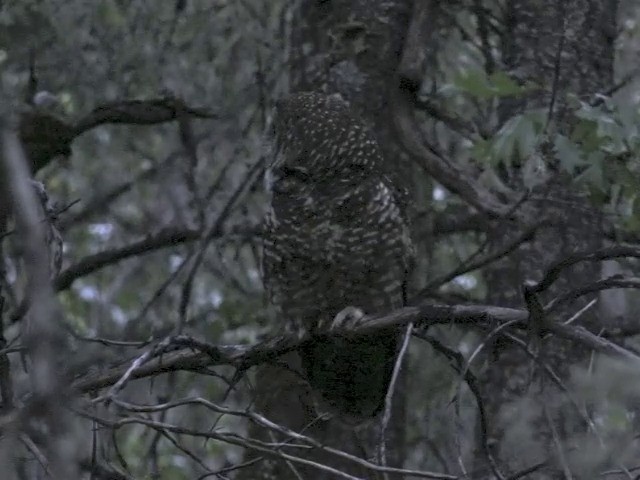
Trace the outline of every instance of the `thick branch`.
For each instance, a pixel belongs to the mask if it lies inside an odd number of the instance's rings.
[[[415,159],[439,182],[450,191],[454,192],[478,210],[492,218],[504,218],[511,214],[509,207],[497,199],[489,192],[476,183],[462,170],[456,165],[447,161],[424,146],[418,128],[419,123],[415,117],[415,110],[419,86],[421,82],[424,62],[424,48],[431,43],[424,33],[430,31],[426,26],[432,14],[432,1],[415,2],[415,8],[398,71],[398,83],[391,102],[393,123],[400,146]]]
[[[400,145],[408,154],[417,159],[430,175],[450,191],[457,194],[471,205],[491,218],[506,218],[510,213],[510,208],[496,199],[490,192],[482,188],[470,179],[468,175],[457,166],[452,163],[446,161],[423,145],[417,127],[418,123],[413,113],[413,93],[399,88],[392,103],[394,104],[393,119],[395,128]]]
[[[272,361],[279,356],[300,347],[309,337],[281,336],[253,345],[213,345],[197,341],[188,337],[177,337],[171,341],[172,345],[185,346],[189,347],[160,355],[128,373],[131,379],[151,376],[166,372],[182,370],[197,371],[209,366],[220,365],[230,365],[242,369],[255,365]],[[424,304],[419,306],[402,308],[387,315],[369,317],[355,326],[347,326],[327,332],[326,335],[354,336],[367,335],[385,328],[404,325],[414,321],[417,325],[445,323],[485,326],[511,322],[525,328],[528,315],[526,310],[479,305],[456,305]],[[628,360],[640,362],[640,357],[608,340],[597,336],[579,327],[549,322],[544,325],[545,330],[564,338],[570,339],[600,353],[622,357]],[[89,374],[76,380],[73,384],[74,388],[85,393],[113,385],[127,373],[130,361],[101,372]]]
[[[54,281],[54,287],[58,292],[69,288],[75,280],[88,275],[96,271],[119,262],[128,258],[153,252],[160,249],[177,246],[181,244],[198,240],[202,235],[199,230],[173,227],[167,227],[154,234],[148,236],[143,239],[124,246],[103,251],[83,258],[77,263],[63,270]],[[258,227],[250,227],[245,229],[241,229],[225,232],[218,229],[207,241],[227,235],[237,235],[246,238],[259,234]]]
[[[109,103],[97,107],[90,113],[79,121],[75,126],[76,136],[99,125],[108,123],[117,124],[127,124],[146,125],[157,124],[175,120],[182,116],[211,119],[217,116],[213,113],[205,109],[190,107],[180,100],[173,97],[144,100],[126,100]]]
[[[587,261],[591,262],[624,257],[640,258],[640,247],[635,246],[617,245],[619,246],[608,247],[592,251],[578,252],[555,262],[547,269],[541,281],[531,288],[534,293],[539,293],[544,291],[550,287],[559,277],[562,271],[580,262]]]
[[[199,239],[201,234],[198,230],[181,229],[173,227],[168,227],[155,234],[148,236],[142,240],[132,243],[123,247],[106,250],[84,258],[74,265],[67,268],[60,273],[55,280],[54,286],[57,291],[68,289],[75,280],[92,273],[106,266],[112,265],[120,261],[130,257],[152,252],[156,250]]]
[[[640,278],[634,277],[625,277],[617,275],[584,285],[565,293],[554,299],[546,306],[547,312],[556,310],[559,306],[567,303],[587,294],[612,289],[640,289]]]
[[[45,166],[55,157],[59,155],[70,155],[72,142],[79,135],[97,126],[104,124],[122,124],[149,125],[163,123],[175,120],[181,117],[213,118],[217,116],[206,109],[190,107],[180,100],[172,97],[144,100],[126,100],[108,103],[97,107],[90,113],[73,125],[47,113],[37,110],[30,111],[23,114],[19,125],[20,137],[26,151],[32,173],[36,172]]]

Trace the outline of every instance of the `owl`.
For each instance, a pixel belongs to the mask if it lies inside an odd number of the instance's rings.
[[[348,308],[355,307],[366,314],[383,314],[404,306],[407,274],[413,252],[406,212],[406,194],[393,183],[385,172],[383,154],[370,128],[350,108],[340,96],[315,93],[296,93],[277,103],[273,123],[273,153],[267,174],[270,202],[264,225],[263,277],[267,296],[290,332],[310,332],[312,338],[298,350],[306,378],[323,406],[351,423],[357,423],[376,416],[383,409],[397,354],[400,332],[394,328],[355,338],[327,334],[321,326],[331,324],[336,315]]]

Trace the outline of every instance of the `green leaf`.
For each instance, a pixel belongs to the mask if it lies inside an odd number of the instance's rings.
[[[574,141],[581,144],[583,151],[588,152],[592,152],[599,149],[604,143],[603,139],[600,138],[597,133],[597,123],[591,120],[584,120],[584,119],[577,122],[574,128],[571,136]]]
[[[563,135],[557,134],[554,140],[555,157],[559,162],[562,168],[572,175],[578,167],[585,164],[582,153],[577,145],[568,138]]]
[[[625,226],[628,229],[634,231],[640,231],[640,195],[636,195],[631,203],[631,215],[626,219]]]
[[[480,99],[487,99],[496,97],[515,96],[521,95],[526,92],[534,88],[533,84],[520,85],[504,72],[499,71],[487,76],[485,71],[479,69],[467,71],[454,78],[453,84],[461,91]]]
[[[629,424],[629,411],[625,408],[620,405],[613,404],[609,406],[607,418],[609,425],[609,427],[620,431],[623,431],[628,428]]]
[[[587,103],[581,101],[579,109],[576,112],[576,117],[587,120],[591,120],[592,121],[597,122],[602,115],[604,113],[597,108],[593,107]]]
[[[600,108],[593,107],[584,102],[580,102],[580,107],[576,112],[576,116],[580,119],[592,123],[592,130],[595,125],[595,140],[592,132],[591,135],[583,135],[586,147],[591,150],[598,148],[602,149],[608,153],[616,155],[628,151],[627,144],[627,139],[625,133],[629,129],[624,126],[622,118],[618,115],[618,111],[611,103],[607,110]]]
[[[576,182],[582,183],[600,192],[605,192],[605,179],[603,170],[604,154],[601,152],[597,151],[591,153],[588,157],[586,163],[590,166],[576,178]]]
[[[126,25],[126,18],[117,2],[110,0],[104,0],[99,3],[97,12],[99,17],[106,26],[120,28]]]
[[[501,97],[508,96],[517,96],[522,94],[529,90],[531,87],[522,86],[517,83],[504,72],[499,71],[492,74],[489,79],[491,85],[495,96]]]
[[[490,141],[485,139],[480,139],[476,141],[471,149],[471,154],[476,161],[484,163],[491,163],[493,158],[492,145]]]
[[[537,119],[537,115],[535,112],[514,116],[505,123],[495,136],[492,147],[493,157],[510,166],[512,159],[516,156],[520,159],[524,159],[531,155],[535,150],[539,142]]]
[[[620,169],[621,171],[616,175],[615,182],[619,184],[623,189],[634,195],[640,191],[640,178],[636,172],[632,171],[625,165]]]
[[[490,98],[495,94],[484,71],[482,70],[471,70],[458,75],[454,80],[453,84],[462,91],[480,99],[486,99]]]

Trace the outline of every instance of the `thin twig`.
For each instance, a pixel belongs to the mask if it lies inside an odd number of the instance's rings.
[[[20,440],[25,446],[34,456],[47,475],[52,478],[52,473],[49,466],[49,461],[40,449],[27,434],[21,432],[18,436]]]
[[[558,93],[560,77],[561,75],[562,55],[564,50],[564,45],[566,38],[566,6],[565,2],[558,2],[557,7],[557,17],[562,23],[558,45],[554,61],[554,73],[550,99],[546,123],[543,131],[547,132],[549,126],[553,118],[554,109]]]
[[[386,433],[391,416],[392,411],[393,397],[396,385],[401,369],[402,364],[405,358],[410,340],[413,332],[414,325],[411,321],[406,327],[405,332],[399,353],[395,363],[390,383],[386,394],[384,414],[381,423],[379,449],[379,461],[382,466],[386,466]]]
[[[567,462],[566,456],[557,430],[549,412],[549,409],[543,401],[542,407],[545,418],[551,432],[554,444],[556,448],[558,455],[558,460],[562,467],[563,473],[566,480],[572,480],[573,478],[571,471]]]
[[[611,247],[606,247],[602,249],[578,252],[555,261],[545,272],[542,279],[534,287],[534,292],[539,293],[549,288],[559,277],[562,271],[578,263],[586,261],[592,262],[625,257],[640,258],[640,247],[627,245],[618,245]]]
[[[246,410],[236,410],[221,406],[201,398],[197,397],[170,402],[163,405],[139,406],[131,404],[126,404],[131,411],[150,412],[163,410],[189,404],[197,404],[217,412],[248,418],[259,425],[280,434],[300,442],[300,447],[304,445],[318,449],[354,463],[375,472],[383,472],[427,478],[447,480],[457,480],[457,476],[432,472],[379,466],[361,458],[340,450],[324,445],[312,438],[294,431],[283,425],[278,424],[257,413]],[[335,474],[346,476],[345,478],[356,478],[326,466],[319,467],[316,463],[309,460],[299,458],[284,452],[280,447],[286,446],[290,449],[295,449],[295,445],[278,442],[267,443],[254,439],[242,437],[237,434],[212,431],[202,431],[189,429],[165,423],[152,421],[141,417],[127,417],[114,421],[96,417],[81,410],[79,414],[89,417],[112,428],[119,428],[125,425],[135,423],[151,427],[164,429],[169,432],[206,438],[212,438],[264,452],[296,463],[300,463],[331,471]],[[126,405],[120,401],[119,405]]]

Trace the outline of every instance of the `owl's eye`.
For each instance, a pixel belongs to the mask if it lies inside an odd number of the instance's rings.
[[[278,168],[276,174],[278,179],[282,180],[289,179],[293,179],[301,182],[305,182],[309,181],[310,177],[308,173],[305,168],[300,167],[296,167],[285,166]]]

